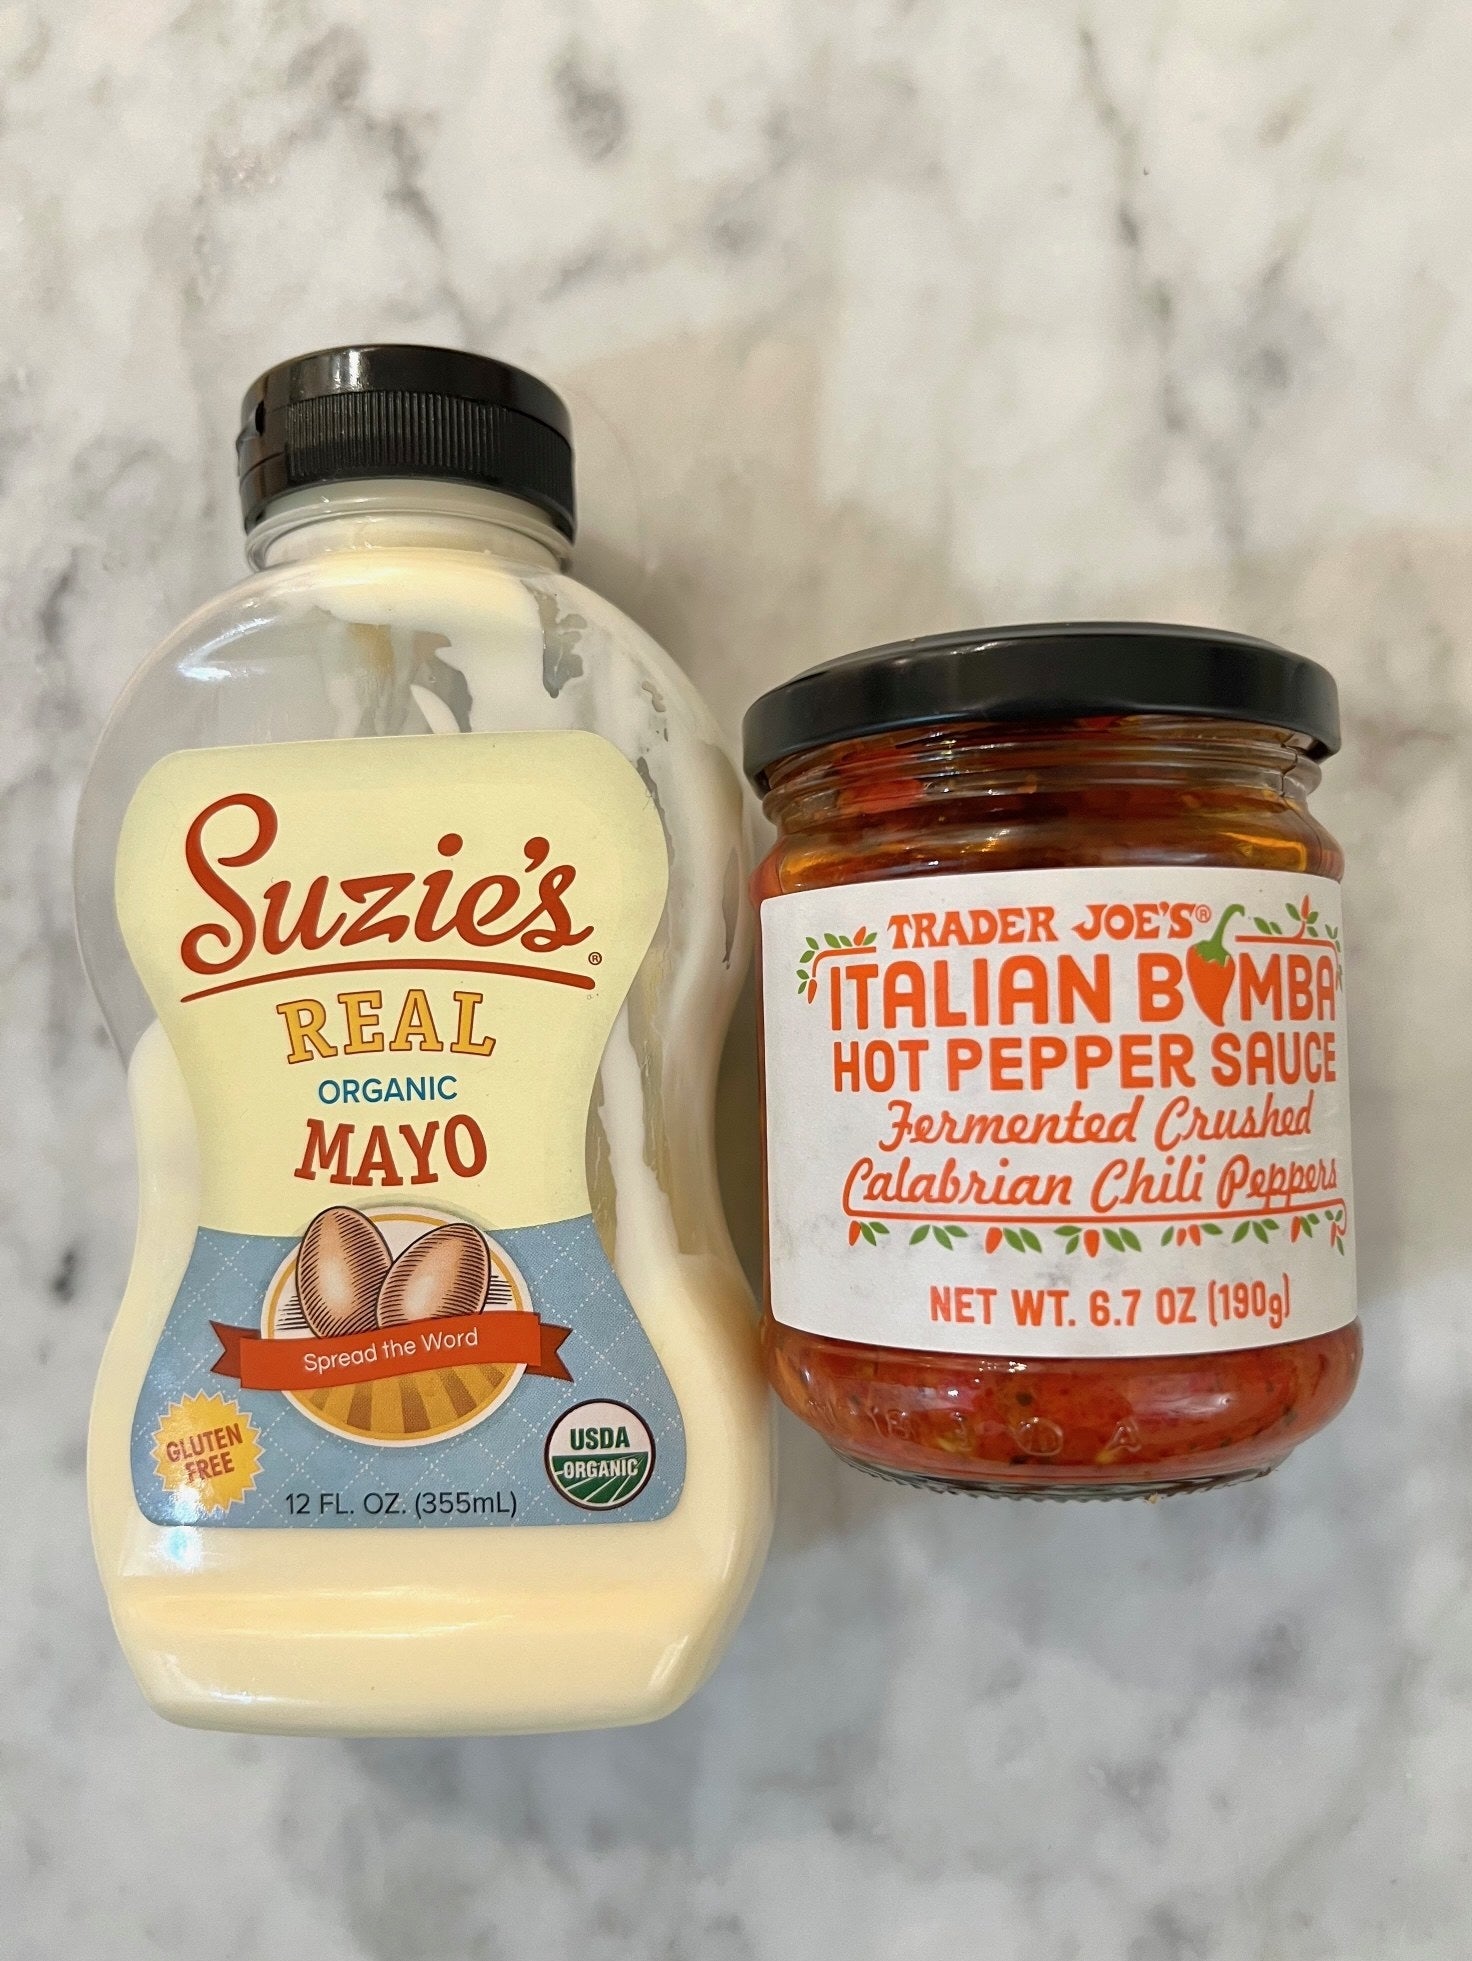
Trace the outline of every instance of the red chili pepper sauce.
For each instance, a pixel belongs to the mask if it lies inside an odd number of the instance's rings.
[[[1266,645],[1193,628],[1030,628],[906,644],[813,671],[788,687],[817,689],[771,725],[768,695],[747,720],[748,766],[780,835],[752,883],[764,934],[778,896],[844,887],[837,912],[865,948],[896,905],[893,886],[872,917],[862,888],[874,881],[1059,868],[1229,868],[1338,881],[1342,852],[1306,807],[1321,757],[1338,745],[1333,684],[1320,668]],[[938,1488],[1040,1496],[1144,1495],[1261,1475],[1329,1421],[1351,1396],[1362,1356],[1357,1320],[1299,1339],[1252,1340],[1253,1322],[1231,1348],[1121,1354],[1008,1354],[1003,1326],[974,1354],[845,1338],[845,1273],[878,1275],[877,1260],[928,1257],[933,1302],[937,1272],[992,1279],[1002,1323],[1012,1279],[1039,1264],[1073,1282],[1069,1308],[1095,1298],[1086,1268],[1110,1226],[1073,1213],[1012,1226],[975,1219],[947,1228],[942,1259],[923,1211],[836,1228],[828,1298],[805,1297],[788,1312],[822,1327],[792,1325],[773,1311],[771,1164],[765,1349],[770,1380],[785,1404],[860,1468]],[[1153,1292],[1161,1313],[1184,1297],[1172,1260],[1243,1262],[1251,1251],[1292,1285],[1293,1312],[1314,1319],[1316,1288],[1344,1280],[1349,1208],[1325,1212],[1313,1196],[1263,1200],[1264,1217],[1237,1222],[1242,1203],[1217,1206],[1205,1201],[1126,1230],[1114,1269],[1165,1276]],[[1254,923],[1237,903],[1160,955],[1196,1032],[1195,1078],[1219,1043],[1230,1062],[1254,1032],[1232,1022],[1245,961],[1252,980],[1304,949],[1297,971],[1330,975],[1338,947],[1307,896]],[[1311,1100],[1303,1084],[1235,1091],[1243,1109]],[[764,1042],[769,1041],[775,986],[790,986],[768,955],[764,981]],[[821,1012],[824,1001],[803,967],[792,1014]],[[768,1051],[763,1082],[767,1108],[788,1093]],[[798,743],[846,722],[856,738]],[[1150,1285],[1106,1292],[1117,1327],[1122,1292],[1152,1292]],[[1141,712],[1082,713],[1109,698]],[[1230,1162],[1202,1148],[1203,1176]],[[1313,1156],[1293,1139],[1280,1161]],[[811,1108],[816,1152],[825,1110]],[[1266,1041],[1294,1039],[1288,1019]],[[889,1312],[880,1287],[869,1316]],[[1162,1351],[1184,1331],[1162,1328]],[[930,704],[933,720],[904,724]]]

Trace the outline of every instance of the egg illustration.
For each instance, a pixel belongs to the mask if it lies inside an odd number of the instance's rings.
[[[485,1303],[490,1277],[490,1257],[484,1238],[473,1226],[458,1222],[440,1226],[419,1237],[400,1253],[383,1279],[377,1297],[378,1325],[385,1328],[437,1317],[478,1313]]]
[[[296,1289],[302,1312],[313,1334],[323,1339],[364,1332],[376,1326],[377,1304],[382,1284],[392,1265],[390,1250],[376,1226],[360,1211],[339,1205],[323,1211],[312,1220],[302,1238],[296,1261]]]

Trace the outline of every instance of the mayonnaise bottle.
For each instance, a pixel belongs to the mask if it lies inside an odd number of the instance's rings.
[[[446,349],[369,345],[313,353],[270,370],[247,392],[238,459],[252,576],[187,620],[134,677],[105,732],[81,801],[75,866],[84,962],[127,1066],[139,1154],[140,1218],[131,1276],[101,1367],[90,1426],[89,1491],[95,1550],[120,1642],[150,1703],[174,1721],[234,1730],[421,1734],[554,1729],[642,1722],[673,1710],[707,1675],[748,1598],[770,1532],[771,1436],[748,1297],[723,1224],[713,1153],[712,1097],[722,1035],[748,954],[741,789],[715,724],[684,676],[628,618],[563,573],[575,527],[571,438],[565,404],[530,374]]]

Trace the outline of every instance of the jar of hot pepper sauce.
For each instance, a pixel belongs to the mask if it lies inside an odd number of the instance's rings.
[[[874,1473],[938,1489],[1042,1497],[1150,1496],[1261,1476],[1344,1407],[1359,1369],[1337,845],[1307,809],[1321,761],[1339,747],[1337,690],[1322,667],[1267,642],[1195,627],[1094,623],[1008,627],[882,646],[810,670],[758,699],[745,720],[746,765],[779,836],[753,881],[760,921],[767,1244],[766,1367],[779,1396],[850,1462]]]

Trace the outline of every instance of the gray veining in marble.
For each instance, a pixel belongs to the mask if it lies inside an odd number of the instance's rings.
[[[277,1960],[894,1961],[1451,1961],[1472,1952],[1472,1217],[1472,658],[1472,209],[1472,15],[1458,0],[1327,8],[1276,0],[886,0],[426,0],[401,8],[339,0],[35,0],[0,8],[0,523],[4,1181],[0,1191],[0,1953],[9,1961]],[[599,1736],[424,1744],[247,1741],[171,1730],[145,1711],[114,1647],[86,1543],[81,1454],[90,1378],[129,1257],[131,1156],[119,1074],[72,955],[66,841],[80,773],[104,709],[151,642],[239,567],[230,448],[241,387],[267,361],[315,344],[371,336],[461,341],[537,367],[568,393],[580,428],[586,535],[579,568],[673,648],[731,727],[754,690],[810,659],[906,632],[1026,615],[1180,615],[1274,634],[1331,662],[1345,690],[1349,741],[1321,799],[1349,851],[1366,1381],[1346,1418],[1263,1486],[1153,1507],[1031,1509],[911,1496],[851,1474],[788,1425],[778,1538],[756,1602],[720,1674],[689,1708],[656,1729]],[[748,1055],[739,1050],[726,1106],[732,1210],[747,1245],[753,1229]]]

